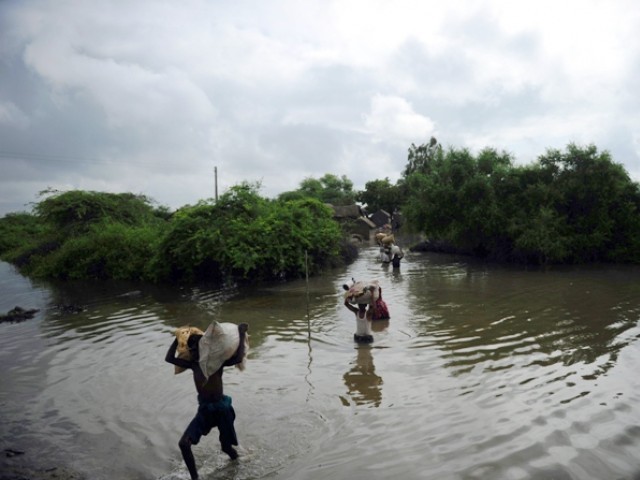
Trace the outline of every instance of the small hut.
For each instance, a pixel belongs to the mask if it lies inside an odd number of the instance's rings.
[[[391,224],[391,215],[384,210],[380,209],[374,213],[369,216],[369,220],[371,220],[377,228],[384,227],[382,226]]]
[[[363,241],[369,241],[372,230],[376,228],[376,225],[365,216],[361,206],[356,204],[340,206],[336,206],[328,204],[334,211],[334,219],[342,224],[349,233],[358,237]]]

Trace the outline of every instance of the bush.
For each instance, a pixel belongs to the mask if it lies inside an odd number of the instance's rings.
[[[164,209],[155,210],[151,205],[151,200],[145,196],[128,193],[119,193],[119,194],[99,192],[74,190],[61,193],[57,192],[35,205],[35,213],[46,223],[51,225],[66,235],[79,234],[86,232],[94,225],[107,221],[129,225],[137,225],[157,221],[166,217]]]
[[[22,248],[26,245],[36,241],[37,239],[45,234],[46,228],[38,218],[28,213],[10,213],[0,219],[0,258],[5,259],[14,251]]]
[[[307,198],[295,200],[270,201],[259,196],[255,187],[245,184],[231,188],[217,203],[202,202],[192,207],[185,207],[174,215],[168,232],[161,244],[154,264],[159,277],[172,280],[218,280],[231,276],[241,281],[295,278],[305,274],[305,251],[308,255],[310,273],[316,272],[339,256],[341,235],[339,227],[332,219],[332,210],[317,200]]]
[[[30,273],[37,277],[68,279],[97,279],[146,280],[153,277],[148,264],[155,253],[162,231],[158,226],[131,227],[118,223],[105,223],[96,224],[84,235],[68,239],[57,249],[31,262]]]
[[[403,210],[408,220],[422,231],[433,243],[448,245],[460,253],[471,253],[497,259],[533,263],[571,263],[601,261],[638,262],[640,257],[640,189],[637,183],[632,182],[622,166],[614,163],[607,152],[599,153],[594,146],[582,147],[570,144],[565,151],[550,150],[531,166],[513,167],[509,156],[487,148],[475,157],[466,150],[449,149],[446,153],[438,151],[417,163],[411,157],[406,180],[407,202]]]

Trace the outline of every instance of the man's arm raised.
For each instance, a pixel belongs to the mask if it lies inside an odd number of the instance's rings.
[[[189,369],[193,367],[196,362],[189,360],[179,358],[174,355],[177,349],[178,343],[177,339],[174,339],[173,343],[169,348],[165,357],[165,361],[176,366]]]

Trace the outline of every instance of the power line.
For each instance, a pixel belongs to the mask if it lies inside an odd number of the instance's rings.
[[[37,153],[36,152],[22,153],[10,151],[4,151],[0,150],[0,158],[6,160],[29,160],[44,161],[73,162],[83,161],[86,162],[104,162],[106,161],[94,158],[91,159],[86,157],[76,157],[68,155],[55,154]]]
[[[4,160],[9,161],[13,160],[29,162],[31,161],[42,162],[84,164],[99,164],[108,165],[117,164],[135,166],[141,165],[156,166],[160,166],[157,162],[141,160],[132,161],[124,159],[103,159],[65,155],[38,153],[20,153],[0,150],[0,160]]]

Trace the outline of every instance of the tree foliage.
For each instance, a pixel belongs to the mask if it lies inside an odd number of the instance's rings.
[[[300,183],[300,187],[295,191],[285,192],[278,197],[281,200],[289,200],[307,198],[314,198],[324,203],[328,203],[336,206],[349,205],[355,203],[356,197],[356,193],[353,189],[353,183],[345,175],[339,176],[328,173],[318,179],[311,177],[306,178]]]
[[[35,253],[29,260],[27,272],[36,277],[47,278],[104,280],[108,279],[127,280],[148,280],[153,276],[149,261],[155,253],[162,228],[158,225],[131,226],[116,222],[102,222],[93,224],[84,234],[71,237],[60,243],[58,247],[43,254]]]
[[[412,143],[408,152],[408,161],[403,174],[406,177],[414,173],[428,174],[431,170],[432,167],[439,163],[442,159],[443,153],[443,149],[435,137],[431,137],[428,143],[417,146]]]
[[[46,230],[45,226],[34,216],[28,213],[21,212],[19,213],[9,213],[0,219],[0,257],[11,251],[15,250],[23,246],[34,242],[45,234]]]
[[[160,249],[160,257],[165,263],[167,269],[164,273],[170,277],[197,279],[219,278],[228,275],[243,279],[295,278],[305,274],[305,251],[308,256],[310,273],[316,272],[324,265],[333,261],[338,257],[341,238],[339,227],[332,219],[332,210],[313,198],[271,201],[259,196],[255,188],[246,183],[232,188],[213,204],[204,202],[177,212]]]
[[[450,148],[446,151],[435,148],[432,141],[429,146],[413,147],[404,181],[407,188],[407,199],[404,210],[407,219],[430,237],[447,243],[454,250],[505,260],[538,263],[556,263],[606,261],[637,262],[640,230],[640,191],[637,184],[631,181],[622,166],[614,163],[607,152],[599,153],[595,146],[580,147],[573,144],[568,145],[565,151],[549,150],[532,165],[514,167],[510,155],[487,148],[475,156],[467,150]]]
[[[13,235],[21,235],[23,241],[0,251],[2,258],[15,264],[25,273],[38,277],[70,279],[142,279],[148,276],[147,262],[154,253],[154,248],[163,231],[164,223],[162,210],[156,210],[151,204],[151,200],[144,196],[73,190],[66,192],[43,192],[51,195],[35,205],[34,214],[22,215],[22,225],[32,225],[32,234],[25,234],[21,229],[11,228]],[[2,238],[12,237],[3,233]],[[6,224],[6,216],[0,224]]]
[[[35,206],[35,212],[43,221],[68,234],[73,234],[86,231],[93,225],[105,221],[121,223],[127,225],[138,225],[154,221],[163,214],[161,209],[157,215],[149,198],[143,195],[135,195],[131,193],[110,193],[75,190],[64,192],[55,192]]]
[[[427,231],[429,235],[449,243],[461,251],[479,254],[483,254],[491,250],[501,228],[498,199],[493,188],[496,176],[500,176],[500,167],[508,158],[491,150],[481,152],[483,170],[479,169],[480,163],[467,149],[451,149],[432,157],[421,163],[421,168],[408,175],[406,179],[408,199],[404,212],[409,222]]]
[[[402,187],[398,185],[392,185],[389,179],[387,178],[381,180],[376,180],[370,181],[365,184],[365,190],[358,192],[356,199],[367,206],[367,211],[371,213],[375,212],[381,209],[386,211],[392,213],[400,208],[403,202]]]
[[[154,281],[190,281],[233,278],[243,280],[268,280],[298,277],[316,273],[339,259],[342,236],[338,224],[332,220],[332,210],[318,200],[309,198],[284,201],[268,200],[258,195],[256,185],[242,184],[232,188],[215,203],[203,201],[193,206],[187,206],[169,216],[164,209],[154,209],[146,197],[127,194],[111,194],[75,191],[54,195],[36,205],[35,214],[10,215],[0,220],[2,258],[17,265],[24,273],[38,277],[68,279],[124,279]]]
[[[148,197],[129,193],[117,194],[85,191],[45,192],[48,196],[35,205],[34,213],[16,213],[0,218],[0,256],[31,276],[67,279],[127,279],[153,281],[191,281],[215,279],[267,280],[299,277],[339,262],[344,236],[327,203],[339,205],[353,204],[357,198],[372,210],[382,209],[392,212],[398,207],[411,226],[450,250],[502,260],[531,263],[620,262],[640,263],[640,188],[611,156],[592,145],[585,147],[569,144],[564,151],[551,149],[530,165],[514,165],[511,155],[487,148],[474,155],[468,149],[442,148],[433,137],[426,145],[411,145],[402,178],[394,185],[387,179],[368,181],[363,192],[353,192],[353,184],[344,176],[326,174],[320,179],[306,178],[297,190],[286,192],[273,201],[258,195],[259,186],[245,183],[233,187],[216,202],[205,200],[171,213],[164,207],[155,207]]]

